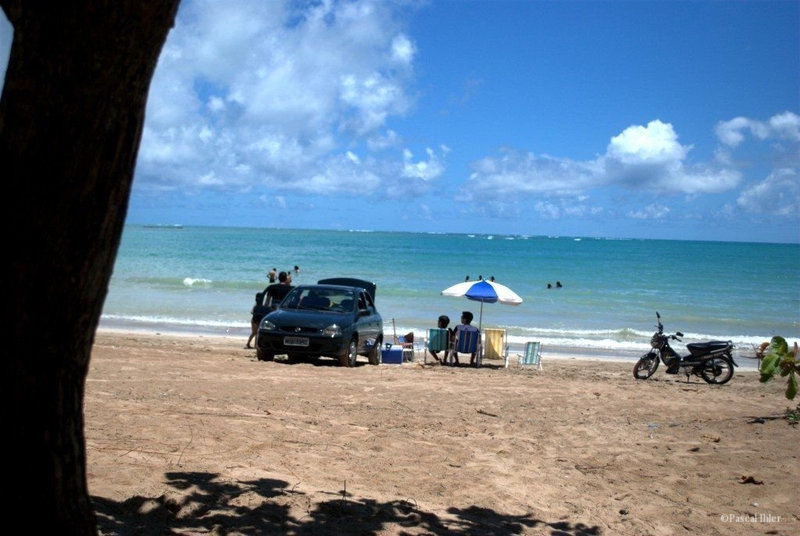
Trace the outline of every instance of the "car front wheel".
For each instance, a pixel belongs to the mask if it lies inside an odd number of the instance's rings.
[[[340,365],[344,367],[353,367],[356,365],[357,357],[357,340],[354,336],[350,341],[347,352],[339,357]]]
[[[259,348],[257,348],[257,357],[259,361],[273,361],[274,359],[275,354],[271,352],[268,352]]]

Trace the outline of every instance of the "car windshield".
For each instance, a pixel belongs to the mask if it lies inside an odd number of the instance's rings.
[[[353,290],[343,289],[312,287],[299,287],[292,290],[281,305],[281,308],[339,312],[350,312],[354,311],[355,305]]]

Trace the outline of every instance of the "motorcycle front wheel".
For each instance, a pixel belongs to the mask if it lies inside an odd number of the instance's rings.
[[[653,353],[647,353],[642,356],[635,365],[633,370],[633,374],[636,379],[648,379],[657,369],[659,364],[659,360],[657,355]]]
[[[705,363],[701,365],[700,375],[707,383],[721,385],[729,381],[733,375],[733,364],[729,359],[725,358],[708,359]]]

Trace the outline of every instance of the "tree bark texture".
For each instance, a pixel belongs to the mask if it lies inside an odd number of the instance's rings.
[[[143,124],[148,88],[161,50],[176,13],[179,0],[105,0],[70,2],[44,2],[33,0],[0,0],[0,4],[15,30],[0,107],[0,154],[6,191],[6,228],[9,272],[4,281],[5,323],[12,331],[3,364],[3,427],[11,473],[8,478],[7,507],[10,515],[28,514],[27,525],[47,534],[96,534],[96,525],[87,486],[83,410],[83,396],[91,349],[121,236]]]

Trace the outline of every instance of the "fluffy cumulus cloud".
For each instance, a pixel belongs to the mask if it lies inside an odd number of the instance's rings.
[[[664,164],[669,164],[682,161],[691,148],[682,146],[678,142],[678,137],[671,124],[656,120],[651,122],[646,126],[631,126],[618,135],[613,137],[607,148],[607,156],[624,164],[635,165],[650,163],[659,165]]]
[[[586,193],[620,188],[656,198],[667,195],[689,200],[705,195],[724,194],[734,195],[740,187],[737,205],[741,211],[798,217],[798,143],[800,139],[800,116],[786,111],[763,121],[740,117],[718,123],[715,130],[721,146],[715,159],[703,162],[691,162],[692,145],[681,143],[677,132],[672,124],[655,119],[644,125],[632,125],[611,138],[604,153],[589,161],[578,161],[504,148],[495,155],[482,158],[470,164],[470,176],[465,187],[464,199],[489,201],[502,198],[533,199],[535,210],[544,217],[555,218],[570,215],[595,213],[598,209],[583,202],[579,197]],[[762,160],[780,164],[761,182],[746,181],[731,152],[744,142],[748,135],[757,141],[769,141],[768,156]],[[655,200],[643,208],[627,211],[627,217],[637,219],[660,219],[666,217],[671,209]]]
[[[412,103],[407,90],[412,81],[416,46],[404,31],[396,11],[403,5],[375,0],[304,3],[282,1],[239,0],[235,1],[193,0],[183,2],[175,25],[164,48],[152,85],[137,172],[137,186],[140,190],[213,188],[233,191],[272,188],[321,194],[374,191],[409,167],[418,171],[406,176],[423,185],[443,172],[444,153],[428,152],[427,159],[410,163],[403,151],[401,135],[386,128],[387,119],[404,114]]]
[[[655,120],[645,125],[635,125],[612,137],[604,154],[591,161],[578,161],[505,149],[500,156],[483,158],[472,163],[469,185],[474,195],[507,195],[511,193],[544,195],[557,197],[572,196],[600,187],[619,186],[630,189],[658,192],[692,194],[724,192],[733,188],[742,180],[737,171],[710,165],[689,165],[686,160],[692,147],[679,143],[677,134],[671,124]]]

